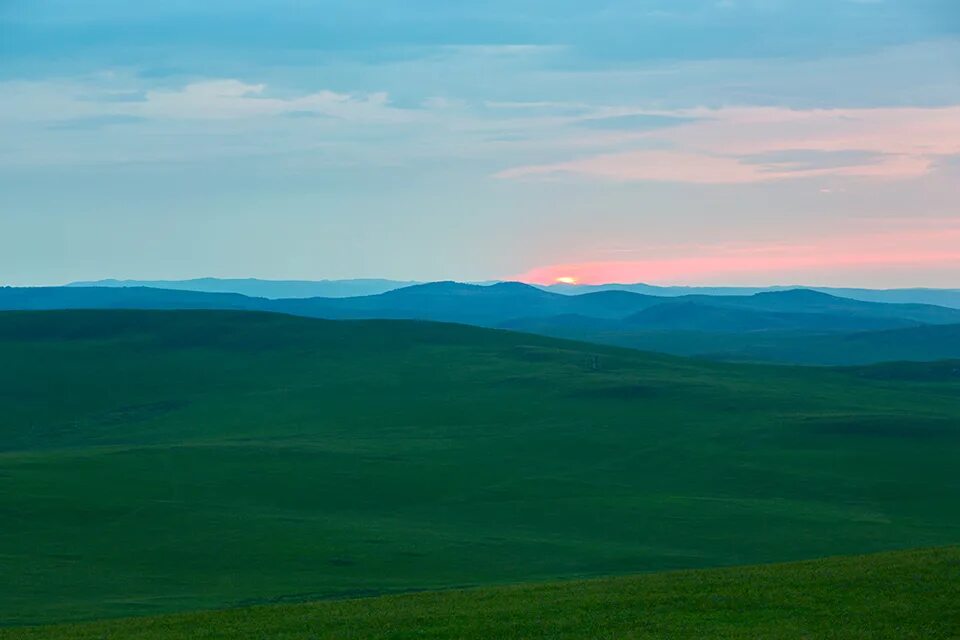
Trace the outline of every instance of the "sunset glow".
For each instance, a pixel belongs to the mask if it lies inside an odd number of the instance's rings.
[[[642,258],[615,260],[598,259],[543,265],[515,275],[510,279],[539,284],[591,284],[614,283],[690,284],[760,284],[780,282],[801,283],[827,281],[832,273],[843,272],[851,282],[891,278],[908,286],[912,285],[911,274],[919,270],[954,272],[960,267],[960,224],[947,220],[927,226],[916,224],[869,235],[823,239],[817,241],[758,245],[670,246],[651,247],[637,252]],[[572,272],[579,274],[576,278],[564,275]]]

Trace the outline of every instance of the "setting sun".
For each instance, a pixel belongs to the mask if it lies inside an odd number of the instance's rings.
[[[557,283],[573,285],[577,284],[577,279],[573,277],[569,276],[564,276],[556,278]]]

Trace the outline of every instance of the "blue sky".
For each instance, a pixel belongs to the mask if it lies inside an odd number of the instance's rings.
[[[466,3],[432,0],[331,2],[0,0],[0,283],[29,284],[109,277],[172,278],[214,275],[277,278],[395,277],[405,279],[579,278],[673,282],[960,286],[960,6],[953,0],[643,0],[587,3],[561,0]]]

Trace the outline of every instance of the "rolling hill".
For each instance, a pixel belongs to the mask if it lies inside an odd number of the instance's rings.
[[[882,318],[911,321],[915,323],[943,324],[956,323],[960,310],[926,304],[908,303],[881,303],[860,301],[805,289],[791,289],[781,291],[763,292],[748,296],[692,296],[684,299],[695,299],[707,304],[759,311],[832,314],[841,314],[878,319]]]
[[[719,350],[711,356],[731,360],[745,360],[802,364],[835,365],[869,364],[879,362],[960,360],[960,325],[936,325],[893,330],[821,335],[794,336],[789,340],[756,342],[739,349]]]
[[[818,331],[852,331],[874,329],[890,329],[891,325],[915,326],[916,322],[908,318],[896,319],[868,314],[821,310],[814,307],[812,311],[753,309],[735,305],[711,304],[700,299],[659,304],[624,318],[621,326],[630,328],[669,331],[707,331],[719,333],[740,333],[793,330]]]
[[[661,302],[658,298],[626,292],[600,292],[575,296],[568,296],[547,292],[522,283],[507,282],[490,285],[475,285],[452,282],[438,282],[402,288],[375,296],[338,299],[322,299],[274,301],[271,310],[312,317],[358,319],[417,319],[468,324],[493,327],[519,315],[539,317],[570,313],[578,313],[599,318],[620,318]]]
[[[889,303],[911,303],[926,304],[960,309],[960,289],[914,288],[890,289],[873,289],[842,287],[825,287],[801,285],[762,287],[700,286],[659,286],[640,283],[587,285],[581,284],[557,284],[541,287],[546,290],[566,294],[578,294],[601,291],[627,291],[662,297],[677,297],[695,295],[718,296],[745,296],[765,292],[774,292],[793,289],[802,289],[811,290],[835,296],[868,302]]]
[[[525,319],[503,324],[504,328],[556,337],[684,356],[692,356],[715,360],[827,366],[874,364],[882,362],[960,360],[960,325],[931,325],[888,330],[841,332],[787,329],[737,332],[726,327],[719,321],[710,326],[706,322],[688,330],[628,326],[621,322],[577,316],[557,316],[548,318]],[[733,323],[735,319],[722,319]],[[744,329],[743,323],[736,328]]]
[[[25,287],[21,288],[0,287],[0,310],[56,310],[79,309],[147,309],[158,310],[181,309],[221,309],[252,310],[264,308],[270,301],[232,293],[216,293],[158,289],[147,287]]]
[[[960,381],[909,366],[834,370],[709,363],[461,325],[403,321],[322,321],[270,313],[211,311],[61,311],[0,313],[0,514],[0,618],[7,624],[54,622],[431,589],[768,562],[958,542],[960,489],[954,468],[960,441]]]
[[[309,280],[266,280],[254,278],[207,278],[182,280],[122,280],[112,279],[74,282],[64,286],[85,288],[96,287],[111,287],[115,288],[144,287],[173,290],[222,293],[235,293],[247,296],[275,299],[286,298],[331,297],[347,297],[373,295],[419,283],[411,281],[401,281],[382,279]]]
[[[422,283],[375,278],[331,280],[268,280],[253,278],[214,278],[209,277],[181,280],[125,280],[111,279],[73,282],[64,286],[71,287],[145,287],[178,290],[232,293],[274,299],[320,297],[350,297],[374,295],[396,289]],[[565,294],[578,294],[611,291],[633,292],[658,297],[676,297],[692,295],[725,296],[742,296],[765,292],[792,289],[808,289],[840,297],[879,303],[920,303],[960,309],[960,289],[905,288],[901,289],[876,289],[825,287],[799,285],[770,287],[694,286],[659,286],[640,283],[629,284],[575,285],[557,283],[538,287],[548,291]]]
[[[820,325],[839,330],[889,328],[933,324],[960,323],[960,310],[929,305],[872,303],[846,299],[806,290],[793,290],[755,294],[751,296],[691,296],[669,299],[622,291],[603,291],[571,296],[551,293],[523,283],[507,282],[484,286],[450,282],[438,282],[402,288],[374,296],[332,299],[285,300],[273,301],[267,308],[292,314],[330,318],[351,318],[420,319],[490,326],[496,326],[521,318],[538,318],[572,314],[605,319],[629,319],[632,315],[663,305],[688,311],[687,315],[695,320],[699,312],[712,310],[737,311],[742,318],[754,314],[753,324],[762,328],[780,328],[780,321],[767,322],[773,315],[786,313],[814,315],[820,317]]]
[[[403,319],[453,322],[513,330],[680,355],[726,360],[822,365],[875,363],[887,360],[934,360],[960,357],[960,343],[952,326],[960,326],[960,310],[917,304],[887,304],[856,301],[807,290],[788,290],[744,296],[689,296],[664,298],[613,290],[574,295],[552,293],[520,283],[501,283],[486,286],[449,282],[439,282],[401,288],[378,295],[343,298],[309,298],[275,299],[247,297],[238,294],[167,290],[142,287],[100,287],[0,288],[0,309],[218,309],[268,311],[326,319]]]
[[[290,640],[398,638],[402,637],[471,639],[545,637],[561,639],[655,639],[814,638],[894,640],[946,640],[957,637],[960,614],[960,548],[950,547],[775,565],[667,573],[594,580],[551,583],[261,607],[16,630],[0,630],[0,640],[97,640],[120,637],[135,640],[169,640],[198,637],[214,640],[241,638],[283,638]]]
[[[663,298],[624,291],[601,291],[577,295],[562,295],[517,282],[477,285],[452,282],[438,282],[404,287],[376,295],[340,298],[309,298],[271,299],[242,296],[238,294],[167,290],[144,287],[70,287],[0,288],[0,310],[79,308],[193,308],[261,310],[332,319],[418,319],[490,326],[502,325],[522,319],[569,315],[628,321],[639,313],[660,306],[660,325],[710,325],[719,314],[736,315],[740,322],[752,329],[808,328],[812,326],[833,330],[896,328],[926,324],[960,324],[960,310],[921,304],[888,304],[857,301],[808,290],[790,290],[760,293],[748,296],[712,296],[694,295],[675,298]],[[641,313],[634,324],[643,322]]]
[[[552,293],[520,283],[501,283],[486,286],[449,282],[439,282],[401,288],[377,295],[342,298],[308,298],[274,299],[248,297],[237,294],[154,289],[146,287],[96,287],[0,288],[0,310],[72,309],[204,309],[257,310],[328,319],[408,319],[453,322],[514,330],[680,355],[729,360],[820,365],[873,363],[891,359],[924,360],[960,357],[960,347],[950,323],[960,326],[960,310],[917,304],[887,304],[856,301],[807,290],[767,292],[746,296],[689,296],[664,298],[613,290],[574,295]],[[903,334],[891,334],[888,330],[903,330]]]

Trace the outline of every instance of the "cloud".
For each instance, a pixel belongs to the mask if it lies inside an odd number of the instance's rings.
[[[694,118],[655,114],[647,114],[641,113],[603,117],[605,116],[583,118],[576,123],[580,126],[594,129],[615,130],[648,130],[676,126],[692,122]]]
[[[143,102],[128,106],[130,111],[147,117],[193,119],[232,119],[309,113],[351,120],[366,119],[396,119],[401,111],[390,107],[388,97],[385,93],[351,94],[323,91],[290,98],[269,97],[265,95],[267,85],[246,83],[235,79],[216,79],[191,83],[179,89],[147,91]]]
[[[646,148],[506,169],[495,175],[508,179],[572,175],[621,181],[665,181],[707,184],[735,184],[820,176],[864,177],[894,179],[914,178],[928,173],[940,157],[960,154],[960,106],[933,108],[900,108],[796,110],[770,107],[762,108],[687,109],[649,115],[691,119],[676,126],[632,134]],[[667,149],[649,149],[651,141]]]
[[[624,181],[669,181],[710,184],[746,183],[774,179],[774,174],[766,174],[758,167],[740,162],[736,159],[688,153],[652,150],[643,150],[634,152],[600,155],[566,162],[519,167],[498,173],[496,177],[509,179],[551,176],[555,177],[567,174]]]
[[[957,155],[957,107],[873,109],[792,109],[780,107],[688,108],[658,105],[660,92],[640,84],[648,98],[617,94],[644,77],[691,85],[682,66],[647,70],[628,77],[590,78],[603,84],[598,94],[569,74],[555,70],[523,76],[525,90],[497,91],[497,80],[467,95],[431,67],[406,83],[382,78],[364,83],[365,90],[342,89],[346,81],[335,76],[338,89],[317,90],[304,83],[258,82],[239,76],[175,82],[108,70],[74,79],[0,82],[0,126],[8,140],[31,151],[6,153],[9,162],[91,158],[145,159],[175,156],[171,139],[192,137],[194,144],[182,156],[196,157],[200,140],[219,156],[279,153],[324,147],[330,157],[352,158],[351,163],[394,161],[415,156],[445,161],[468,159],[480,173],[512,179],[583,177],[601,180],[683,182],[698,184],[744,184],[820,176],[915,177],[942,166],[944,156]],[[96,128],[106,132],[95,148],[81,149],[75,137],[55,139],[58,131]],[[410,89],[428,75],[435,86]],[[569,87],[583,88],[577,95],[570,95]],[[471,67],[457,76],[472,76]],[[447,60],[455,68],[463,61]],[[351,66],[349,81],[357,77]]]
[[[102,72],[81,78],[0,82],[0,135],[6,143],[0,154],[0,167],[54,165],[84,166],[138,162],[195,162],[268,155],[300,154],[314,159],[319,166],[399,163],[405,138],[442,130],[435,121],[456,117],[456,109],[438,109],[420,105],[410,108],[396,108],[386,91],[346,92],[327,90],[300,90],[231,78],[207,79],[178,84],[158,83],[120,72]]]
[[[642,150],[634,152],[600,155],[564,163],[524,166],[499,172],[496,177],[509,179],[571,175],[628,182],[635,181],[652,181],[700,184],[747,184],[803,177],[837,176],[871,178],[907,178],[921,176],[929,171],[932,162],[922,157],[899,155],[879,156],[877,161],[833,167],[804,167],[796,165],[762,164],[738,158],[703,154],[653,150]]]
[[[109,126],[122,125],[137,124],[145,121],[145,118],[135,116],[134,115],[107,115],[82,117],[64,120],[52,123],[47,127],[51,130],[75,130],[79,131],[96,130],[102,129]]]
[[[39,122],[54,126],[71,121],[110,124],[136,119],[169,120],[232,120],[300,114],[312,114],[352,121],[401,121],[409,116],[409,111],[392,106],[386,92],[347,93],[324,90],[298,95],[279,96],[271,95],[267,85],[228,78],[198,80],[178,87],[143,89],[131,88],[139,80],[128,78],[99,78],[95,80],[15,82],[0,83],[0,117],[6,121]]]
[[[781,171],[815,171],[819,169],[834,169],[870,165],[883,161],[884,155],[876,152],[857,150],[826,151],[799,149],[774,151],[741,157],[742,161],[763,166],[766,170]]]

